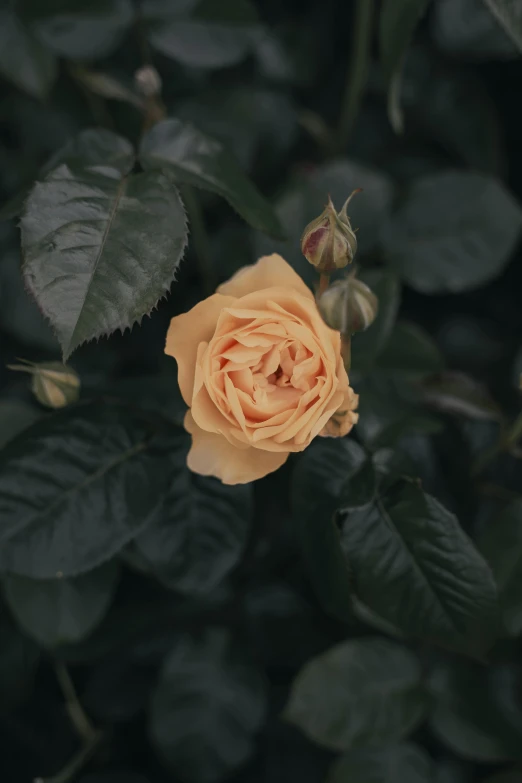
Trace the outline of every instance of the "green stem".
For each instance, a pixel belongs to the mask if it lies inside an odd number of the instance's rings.
[[[102,732],[96,732],[91,738],[66,765],[57,775],[47,778],[36,778],[33,783],[68,783],[73,780],[93,754],[97,748],[102,738]]]
[[[321,273],[320,276],[318,291],[317,296],[319,297],[328,289],[330,279],[330,275],[326,273]]]
[[[370,59],[370,53],[372,26],[374,11],[374,0],[357,0],[355,10],[354,25],[351,48],[351,56],[349,62],[339,124],[336,132],[335,151],[337,153],[344,151],[357,116],[360,104],[366,85]]]
[[[56,676],[64,697],[68,714],[78,734],[87,745],[99,734],[91,723],[82,706],[78,699],[74,684],[65,665],[58,660],[55,664],[55,670]]]
[[[191,186],[184,186],[182,189],[182,196],[186,207],[189,220],[190,232],[197,261],[200,274],[203,282],[205,293],[208,295],[214,293],[215,287],[215,278],[211,255],[211,247],[206,228],[200,201],[198,196]]]

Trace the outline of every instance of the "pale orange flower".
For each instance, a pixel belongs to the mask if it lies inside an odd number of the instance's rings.
[[[312,293],[284,259],[275,254],[260,259],[255,265],[242,268],[212,296],[201,302],[188,312],[173,318],[168,331],[165,352],[177,360],[180,391],[189,408],[184,423],[193,440],[187,460],[190,469],[199,474],[217,477],[227,484],[246,483],[264,476],[280,467],[292,452],[302,452],[317,435],[342,436],[348,433],[357,419],[357,398],[350,386],[341,356],[340,334],[327,326],[320,316]]]

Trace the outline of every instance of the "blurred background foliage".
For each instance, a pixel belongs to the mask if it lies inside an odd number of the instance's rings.
[[[518,783],[522,780],[522,536],[520,378],[522,372],[521,151],[522,5],[514,0],[159,0],[3,0],[0,6],[0,570],[0,771],[2,782],[105,783]],[[321,441],[255,486],[231,488],[189,474],[174,363],[162,354],[170,317],[189,308],[235,271],[265,253],[280,252],[311,286],[315,273],[300,253],[299,234],[331,196],[338,209],[352,189],[361,188],[349,215],[358,232],[360,277],[379,295],[380,315],[368,331],[354,338],[351,383],[360,395],[360,422],[343,442]],[[22,280],[19,220],[52,220],[54,200],[42,203],[34,186],[63,162],[72,167],[124,159],[139,144],[150,105],[134,74],[151,62],[161,77],[164,114],[183,123],[189,147],[200,132],[221,143],[227,157],[201,163],[193,182],[177,172],[191,230],[184,260],[165,271],[171,290],[139,325],[79,346],[68,363],[81,379],[81,404],[53,414],[32,396],[28,377],[7,368],[21,357],[32,362],[59,362],[60,344]],[[153,181],[160,133],[152,131],[139,159]],[[164,232],[178,201],[165,216],[150,214],[150,235]],[[73,470],[79,474],[73,495],[66,485]],[[128,465],[121,456],[136,450],[140,460]]]

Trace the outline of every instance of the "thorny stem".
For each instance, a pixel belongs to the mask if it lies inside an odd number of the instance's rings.
[[[338,153],[344,150],[356,119],[363,93],[366,85],[370,56],[371,37],[374,6],[374,0],[357,0],[355,11],[354,26],[351,49],[352,53],[349,62],[344,93],[342,101],[341,115],[336,133],[336,139],[334,153]]]

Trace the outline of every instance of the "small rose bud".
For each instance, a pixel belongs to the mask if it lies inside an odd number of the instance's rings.
[[[47,407],[55,409],[64,407],[78,400],[80,389],[80,380],[76,372],[69,367],[59,362],[52,362],[35,364],[27,362],[21,365],[8,365],[9,369],[30,373],[32,377],[31,387],[34,395],[40,403]]]
[[[329,274],[336,270],[344,267],[352,261],[357,249],[357,240],[347,214],[347,208],[351,198],[361,190],[357,188],[347,199],[341,211],[337,213],[330,197],[327,206],[321,215],[306,226],[301,239],[301,249],[305,257],[320,273]]]
[[[366,329],[372,324],[376,317],[378,310],[378,299],[368,286],[351,275],[346,278],[332,284],[319,298],[317,304],[323,318],[330,327],[338,331],[343,335],[348,336]]]
[[[136,86],[140,93],[146,98],[151,98],[160,95],[162,88],[161,78],[157,70],[152,65],[144,65],[135,72],[134,77]]]

